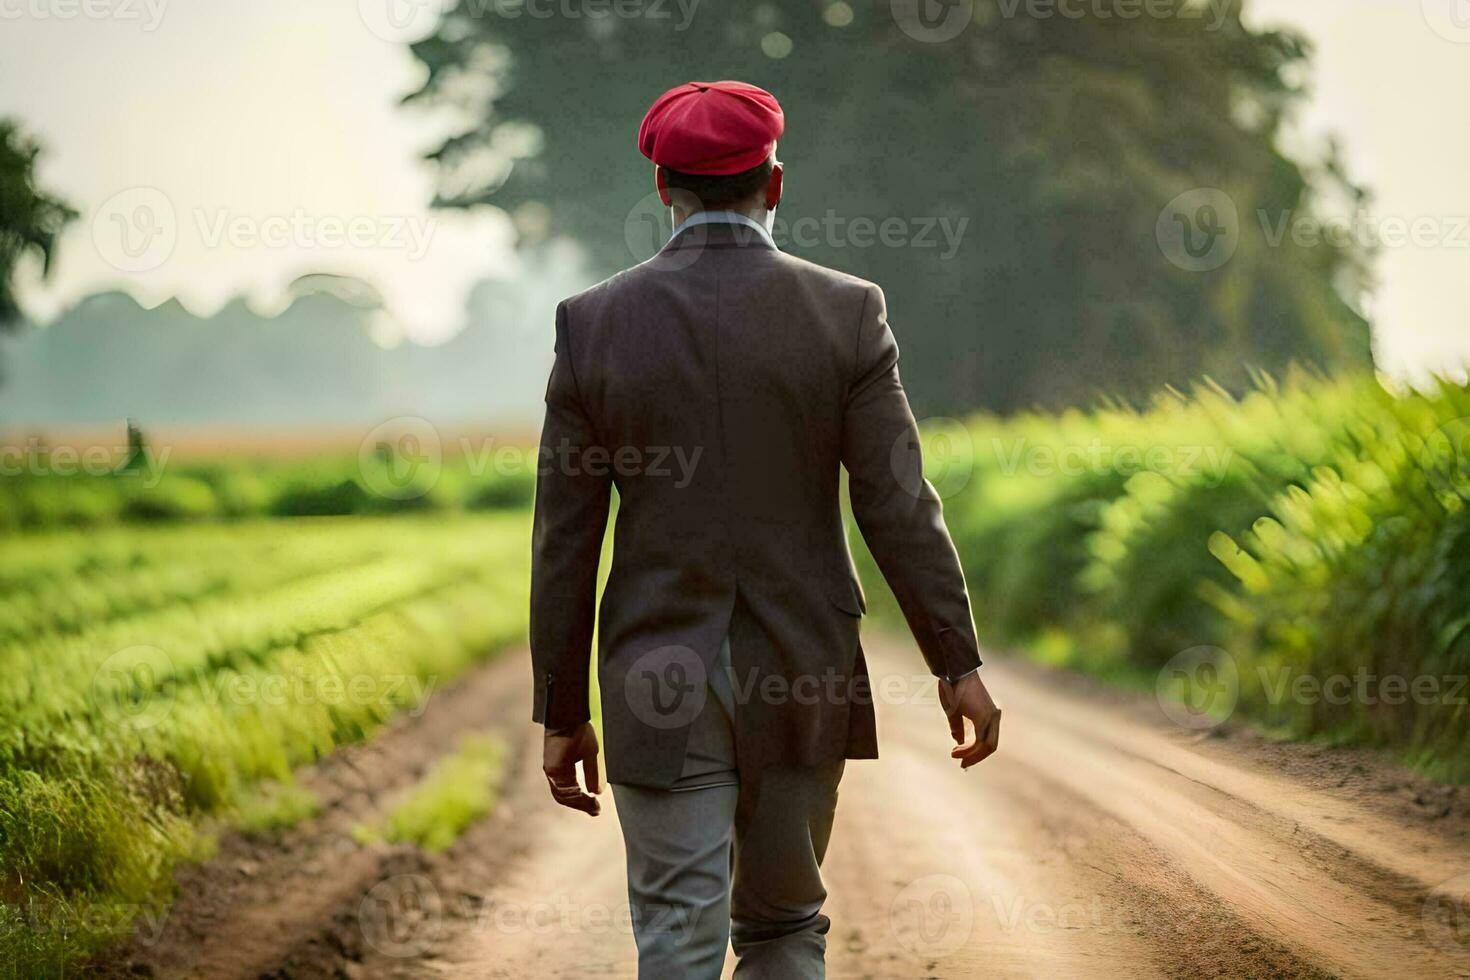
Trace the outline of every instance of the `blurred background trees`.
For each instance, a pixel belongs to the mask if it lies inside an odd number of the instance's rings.
[[[1286,33],[1254,33],[1241,24],[1236,4],[1218,12],[1176,3],[1172,17],[1037,19],[1003,0],[976,0],[973,22],[952,41],[925,44],[901,30],[888,3],[703,1],[688,12],[670,2],[666,17],[507,17],[481,3],[460,4],[413,52],[429,73],[409,102],[459,109],[466,127],[430,154],[440,173],[439,203],[450,208],[492,204],[514,214],[527,252],[560,235],[578,239],[599,271],[609,273],[641,259],[627,244],[639,202],[652,188],[650,167],[634,147],[637,120],[661,90],[688,79],[739,77],[768,87],[783,100],[789,125],[779,152],[789,167],[782,221],[904,218],[915,231],[928,220],[967,221],[958,251],[909,245],[858,247],[841,230],[784,248],[875,281],[884,286],[904,350],[906,378],[921,414],[1090,402],[1101,392],[1131,397],[1208,374],[1234,390],[1246,384],[1251,368],[1281,369],[1294,360],[1333,369],[1371,365],[1370,328],[1358,309],[1367,287],[1364,255],[1351,246],[1272,244],[1256,218],[1306,215],[1335,198],[1360,199],[1329,158],[1307,168],[1276,148],[1283,121],[1300,99],[1308,52],[1304,40]],[[1171,199],[1196,188],[1221,188],[1238,206],[1240,241],[1234,259],[1212,272],[1190,272],[1170,264],[1154,235],[1161,211]]]
[[[39,257],[47,270],[53,260],[56,238],[64,225],[77,215],[65,202],[37,188],[35,178],[35,165],[39,150],[37,144],[19,130],[18,123],[0,118],[0,329],[12,329],[18,320],[20,313],[12,285],[16,270],[23,256],[30,252]]]

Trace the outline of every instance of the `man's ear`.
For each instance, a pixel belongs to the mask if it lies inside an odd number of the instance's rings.
[[[661,167],[656,167],[655,176],[656,187],[661,201],[665,206],[671,206],[672,202],[670,192],[667,185],[665,170]]]
[[[774,163],[766,190],[765,203],[766,210],[774,210],[781,200],[783,189],[784,170],[782,164]]]

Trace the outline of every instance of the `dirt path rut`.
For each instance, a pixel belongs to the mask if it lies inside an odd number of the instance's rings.
[[[1031,667],[997,660],[984,669],[1007,717],[1001,752],[976,770],[962,774],[948,758],[948,735],[916,652],[881,635],[871,641],[875,689],[910,692],[878,707],[883,760],[849,764],[826,868],[830,897],[829,975],[836,977],[1470,977],[1470,801],[1453,789],[1436,788],[1366,756],[1266,743],[1241,735],[1214,737],[1174,729],[1151,704]],[[221,864],[240,859],[229,840],[219,860],[191,873],[163,940],[127,953],[160,977],[632,977],[635,965],[624,890],[622,845],[610,792],[598,819],[558,809],[548,800],[528,724],[524,657],[513,656],[482,670],[442,698],[423,718],[396,726],[352,760],[328,762],[315,777],[334,806],[284,844],[255,846],[250,873],[214,895]],[[428,857],[404,849],[347,847],[342,831],[445,750],[460,730],[483,727],[497,718],[516,747],[503,803],[494,816],[471,829],[446,856]],[[380,784],[376,800],[343,791],[350,770]]]

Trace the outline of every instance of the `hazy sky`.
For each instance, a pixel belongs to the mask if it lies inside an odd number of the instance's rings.
[[[293,277],[316,270],[359,275],[376,283],[406,330],[427,339],[452,333],[461,323],[466,290],[478,278],[507,271],[507,223],[492,210],[475,216],[427,211],[433,182],[418,157],[445,124],[395,104],[419,80],[419,70],[402,43],[375,36],[352,0],[213,0],[167,3],[155,26],[144,0],[73,0],[137,14],[137,19],[35,16],[32,7],[55,10],[69,0],[0,0],[0,114],[16,114],[46,147],[42,178],[84,212],[63,240],[60,268],[33,305],[43,315],[82,292],[118,284],[153,302],[176,294],[195,312],[210,313],[231,296],[245,291],[269,310]],[[118,218],[131,218],[137,203],[151,207],[159,226],[173,225],[177,233],[144,239],[147,228],[129,228],[138,256],[122,253]]]
[[[284,284],[305,271],[331,271],[362,276],[378,284],[397,320],[414,336],[433,340],[459,327],[467,287],[481,277],[512,271],[507,224],[491,209],[472,216],[427,212],[432,182],[415,158],[448,124],[395,105],[419,75],[401,40],[420,23],[395,26],[386,13],[430,9],[418,0],[282,0],[184,3],[166,0],[0,0],[0,113],[18,116],[46,145],[42,178],[84,211],[64,238],[59,269],[44,287],[28,290],[29,307],[41,318],[88,290],[119,285],[152,302],[177,294],[195,312],[209,313],[230,296],[246,291],[267,311],[280,302]],[[1304,31],[1317,44],[1312,100],[1293,139],[1309,146],[1329,129],[1342,137],[1351,175],[1376,191],[1373,213],[1351,223],[1354,234],[1394,235],[1395,221],[1418,229],[1405,244],[1383,248],[1377,268],[1381,284],[1373,311],[1381,361],[1393,372],[1455,367],[1470,362],[1470,318],[1464,298],[1470,259],[1470,114],[1462,108],[1470,85],[1470,0],[1254,0],[1247,10],[1255,23],[1287,23]],[[1264,233],[1253,216],[1242,215],[1244,233]]]
[[[1395,373],[1462,367],[1470,362],[1470,130],[1470,0],[1254,0],[1245,8],[1253,24],[1286,24],[1301,30],[1314,42],[1313,99],[1299,126],[1307,138],[1331,131],[1340,135],[1351,176],[1375,192],[1367,227],[1393,240],[1396,222],[1421,225],[1420,241],[1382,247],[1377,264],[1379,287],[1372,312],[1381,364]]]

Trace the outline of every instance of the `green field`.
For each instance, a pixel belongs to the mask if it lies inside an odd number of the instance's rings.
[[[1391,392],[1368,376],[1334,381],[1299,376],[1279,385],[1263,379],[1259,389],[1239,400],[1207,385],[1191,394],[1161,395],[1150,408],[990,417],[925,426],[928,474],[940,493],[966,570],[978,627],[986,643],[1190,701],[1192,711],[1242,715],[1286,736],[1389,748],[1434,778],[1470,781],[1470,474],[1470,388],[1446,382],[1429,392]],[[1192,690],[1177,689],[1186,677],[1201,682]],[[869,558],[864,579],[878,579]]]
[[[0,544],[0,960],[15,976],[52,975],[125,929],[132,914],[167,903],[176,862],[208,853],[213,833],[231,825],[267,832],[311,815],[316,801],[292,783],[293,769],[370,736],[394,712],[419,708],[426,693],[526,634],[530,474],[483,477],[449,466],[424,493],[394,501],[367,488],[357,459],[301,462],[201,462],[169,468],[148,490],[128,474],[0,481],[0,508],[21,531]],[[1470,779],[1470,715],[1462,682],[1470,667],[1470,388],[1446,384],[1429,393],[1389,392],[1371,377],[1332,381],[1301,376],[1236,398],[1212,388],[1160,397],[1152,406],[925,424],[928,466],[962,555],[984,642],[1182,700],[1202,716],[1235,714],[1287,736],[1389,748],[1432,776]],[[362,827],[362,835],[442,848],[490,807],[502,748],[486,740],[468,742],[401,802],[383,826]],[[1324,682],[1368,675],[1370,686],[1323,698]],[[878,574],[855,539],[877,612],[885,612]],[[1386,697],[1388,678],[1402,678],[1405,697]],[[1209,677],[1199,674],[1199,650],[1210,651]]]
[[[133,913],[168,900],[171,867],[180,859],[207,852],[211,827],[230,822],[267,827],[309,804],[284,791],[263,807],[253,790],[264,783],[289,782],[293,768],[367,737],[394,712],[417,707],[425,695],[471,665],[524,638],[529,530],[524,512],[156,524],[35,533],[0,543],[0,695],[0,959],[15,976],[50,974],[124,928]]]
[[[482,439],[476,447],[447,447],[428,464],[384,444],[359,454],[335,451],[303,459],[253,455],[177,458],[168,442],[155,446],[146,443],[111,472],[106,466],[81,467],[75,448],[28,445],[8,458],[12,472],[0,478],[0,533],[126,523],[195,520],[238,520],[255,517],[302,517],[436,513],[516,509],[530,505],[534,490],[534,456],[526,448]]]

